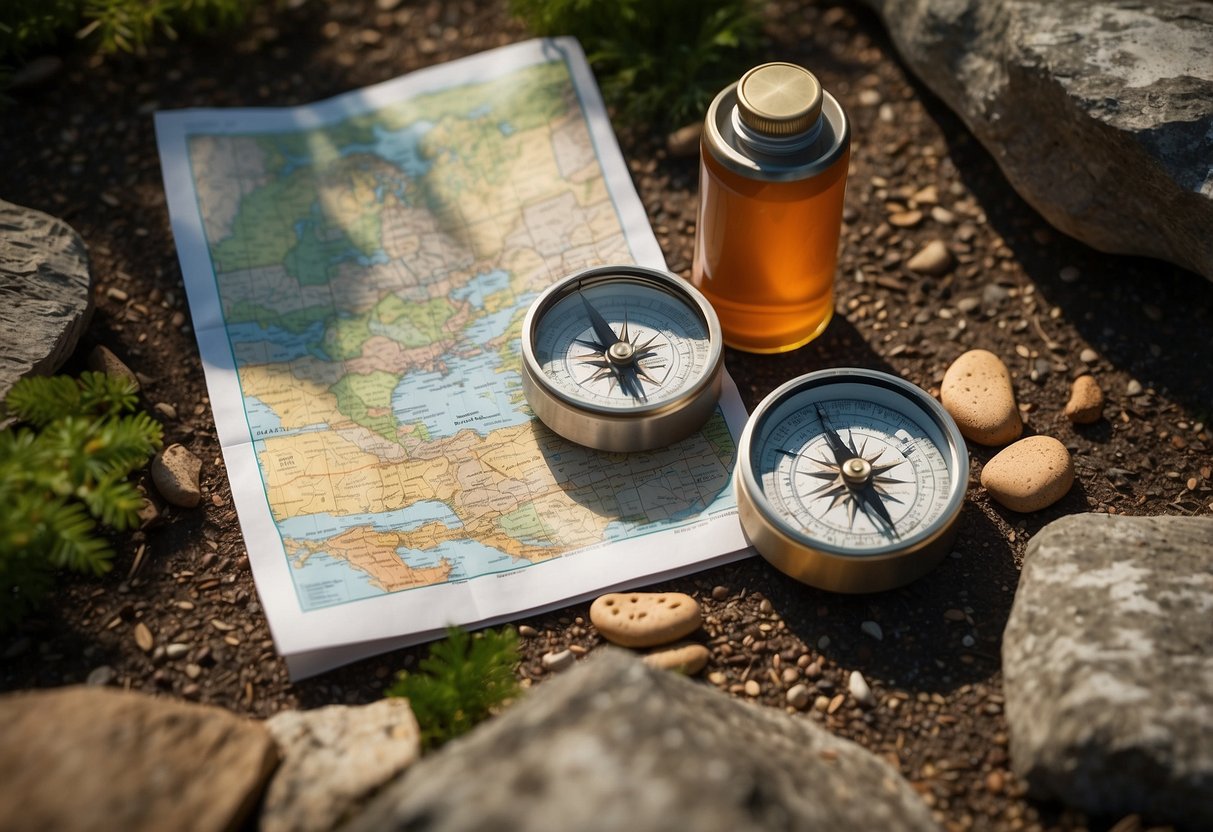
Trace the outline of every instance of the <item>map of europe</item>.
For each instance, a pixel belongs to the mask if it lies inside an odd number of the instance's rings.
[[[487,81],[444,89],[304,130],[197,133],[188,136],[188,162],[254,453],[300,607],[306,612],[375,596],[522,569],[730,508],[734,441],[719,411],[700,432],[667,450],[627,455],[596,453],[561,440],[535,419],[524,401],[519,372],[521,322],[530,303],[551,282],[582,267],[634,261],[566,63],[551,59]]]

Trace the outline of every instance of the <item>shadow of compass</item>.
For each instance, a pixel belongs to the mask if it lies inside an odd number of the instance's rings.
[[[595,515],[620,524],[612,533],[655,530],[664,524],[681,522],[695,518],[711,505],[728,496],[737,448],[718,409],[701,429],[687,438],[660,449],[628,453],[603,452],[578,445],[557,435],[536,418],[530,422],[534,438],[552,478],[562,489],[563,497]]]

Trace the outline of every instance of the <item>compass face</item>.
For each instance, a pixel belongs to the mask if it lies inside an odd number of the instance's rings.
[[[900,584],[924,571],[917,565],[888,565],[900,557],[920,557],[930,547],[927,568],[945,553],[963,501],[968,477],[967,451],[953,421],[925,392],[894,376],[867,370],[839,369],[813,373],[784,385],[759,405],[744,434],[738,472],[739,503],[744,503],[743,525],[764,556],[807,582],[842,591],[870,591]],[[871,576],[863,573],[865,559],[885,571]]]
[[[688,303],[660,287],[622,279],[575,289],[554,303],[537,323],[534,341],[535,356],[550,384],[562,393],[583,403],[612,409],[656,405],[676,397],[701,378],[713,353],[707,324]]]
[[[591,268],[562,279],[537,298],[524,320],[522,336],[523,390],[536,416],[557,434],[580,444],[601,450],[621,452],[655,449],[679,440],[701,427],[715,409],[724,370],[719,322],[707,300],[684,280],[667,272],[629,265]]]

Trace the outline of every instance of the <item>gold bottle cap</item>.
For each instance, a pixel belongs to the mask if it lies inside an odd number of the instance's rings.
[[[737,91],[738,112],[745,125],[762,134],[783,137],[805,132],[818,120],[822,106],[822,88],[815,76],[803,67],[784,62],[762,64],[747,71],[738,82]]]

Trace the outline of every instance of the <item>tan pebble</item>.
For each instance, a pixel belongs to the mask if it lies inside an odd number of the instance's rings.
[[[550,652],[543,655],[541,659],[541,663],[545,669],[551,672],[561,672],[573,666],[575,662],[575,655],[570,651],[566,649],[556,652]]]
[[[841,707],[845,700],[845,697],[842,693],[837,694],[830,700],[826,710],[828,714],[833,714]]]
[[[964,438],[984,445],[1001,445],[1014,441],[1022,434],[1023,423],[1016,403],[1009,371],[999,357],[987,350],[971,350],[958,357],[945,372],[940,388],[940,399],[945,409],[953,416]]]
[[[744,690],[745,694],[751,697],[756,697],[760,695],[761,691],[761,685],[755,680],[751,679],[746,681],[744,685]]]
[[[868,706],[875,704],[875,699],[869,686],[861,672],[857,670],[851,672],[848,682],[848,689],[852,697],[861,705]]]
[[[701,626],[702,618],[699,604],[691,597],[683,593],[657,593],[634,592],[630,593],[611,593],[601,596],[590,607],[590,620],[606,640],[625,647],[650,647],[668,644],[689,635]]]
[[[518,635],[523,638],[532,638],[538,635],[537,629],[529,625],[523,624],[518,627]]]
[[[944,242],[935,239],[929,243],[906,263],[907,267],[914,272],[931,275],[942,275],[949,271],[954,265],[954,258]]]
[[[1070,398],[1064,409],[1064,414],[1072,423],[1081,424],[1091,424],[1101,419],[1104,400],[1103,392],[1093,375],[1085,374],[1076,378],[1072,384]]]
[[[153,649],[154,643],[154,636],[146,624],[142,622],[137,622],[134,628],[134,636],[137,646],[145,653],[149,652]]]
[[[165,500],[174,505],[190,508],[197,506],[201,500],[199,481],[201,462],[194,454],[180,444],[175,444],[168,447],[153,460],[151,467],[152,479],[158,491]]]
[[[133,383],[136,390],[140,390],[140,384],[135,374],[110,350],[104,346],[98,344],[87,357],[87,364],[90,369],[107,375],[126,379]]]
[[[911,200],[921,205],[936,205],[939,201],[938,191],[935,185],[929,185],[914,193]]]
[[[708,675],[709,681],[714,685],[721,687],[725,686],[727,682],[727,676],[722,672],[718,671],[714,671]]]
[[[1042,435],[1027,437],[1003,449],[986,464],[981,473],[981,483],[988,491],[991,497],[1010,510],[1025,513],[1043,509],[1060,499],[1068,492],[1074,481],[1074,468],[1070,453],[1061,442],[1052,437]]]
[[[798,710],[802,710],[809,705],[811,698],[811,694],[808,686],[801,684],[797,684],[788,690],[786,694],[786,700],[787,704]]]
[[[695,643],[683,642],[651,652],[643,656],[642,661],[651,667],[674,671],[690,676],[698,674],[706,665],[710,655],[707,647],[701,644]]]
[[[895,212],[889,215],[888,220],[889,224],[895,227],[904,228],[910,228],[918,225],[922,220],[923,216],[921,212],[916,210],[902,211]]]
[[[823,695],[818,695],[814,701],[813,709],[824,714],[827,711],[831,701],[830,698]]]

